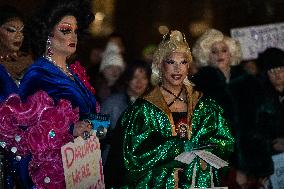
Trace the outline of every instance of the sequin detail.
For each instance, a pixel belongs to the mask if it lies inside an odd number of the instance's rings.
[[[225,160],[233,149],[234,140],[232,136],[227,122],[223,116],[223,111],[219,105],[213,100],[203,97],[201,97],[194,110],[192,116],[192,134],[189,140],[172,135],[172,125],[167,114],[161,110],[157,104],[153,104],[145,99],[138,99],[123,115],[120,124],[124,129],[122,133],[123,137],[123,157],[126,174],[122,177],[131,183],[136,183],[135,186],[131,185],[127,186],[130,188],[134,187],[139,188],[166,188],[173,188],[178,184],[174,182],[178,180],[179,188],[191,188],[194,164],[196,168],[195,187],[204,188],[211,187],[211,180],[214,179],[216,186],[220,185],[220,179],[218,176],[218,170],[212,167],[212,175],[210,169],[210,165],[207,164],[203,171],[199,157],[195,158],[191,164],[187,165],[174,161],[175,157],[185,151],[185,146],[189,146],[187,150],[210,144],[216,145],[216,147],[209,147],[207,150],[218,156]],[[183,170],[179,175],[177,179],[175,172],[176,168],[183,168]],[[138,176],[141,179],[137,180]]]
[[[48,134],[50,138],[54,138],[55,136],[55,132],[56,131],[52,130],[48,132],[50,133]]]

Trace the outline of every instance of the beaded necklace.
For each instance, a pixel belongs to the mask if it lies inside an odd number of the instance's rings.
[[[66,69],[66,70],[61,67],[58,65],[56,63],[52,58],[47,56],[43,56],[44,58],[51,62],[65,74],[70,78],[73,80],[74,80],[73,74],[71,73],[69,67],[67,63],[65,63]]]

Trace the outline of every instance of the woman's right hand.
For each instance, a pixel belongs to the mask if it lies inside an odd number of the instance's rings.
[[[73,131],[73,136],[76,137],[80,136],[84,138],[84,133],[86,132],[90,133],[92,128],[91,124],[85,121],[79,121],[75,123]]]

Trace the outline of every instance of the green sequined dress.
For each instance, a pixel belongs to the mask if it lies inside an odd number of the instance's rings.
[[[212,174],[215,186],[220,185],[219,170],[213,168],[210,173],[210,165],[201,160],[199,157],[196,157],[191,164],[184,164],[173,159],[184,151],[189,151],[193,148],[213,144],[216,146],[205,149],[226,161],[228,156],[233,149],[234,141],[227,122],[223,116],[223,111],[216,102],[203,96],[198,92],[194,90],[192,86],[184,86],[187,90],[188,107],[187,118],[187,128],[186,137],[180,137],[177,127],[173,121],[172,114],[167,105],[158,87],[155,88],[138,100],[123,113],[118,126],[119,130],[118,132],[119,138],[112,147],[117,153],[111,153],[106,171],[106,182],[108,187],[121,188],[191,188],[194,164],[196,168],[195,187],[211,187],[211,176]]]

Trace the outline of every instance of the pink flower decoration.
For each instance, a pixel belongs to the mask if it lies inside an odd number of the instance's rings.
[[[16,154],[21,155],[32,154],[32,159],[29,165],[29,173],[37,189],[50,189],[65,188],[65,181],[61,153],[61,147],[67,143],[73,140],[73,136],[69,132],[69,126],[79,120],[79,108],[73,109],[69,101],[61,99],[56,106],[53,100],[45,91],[39,91],[28,98],[26,102],[22,103],[19,96],[15,95],[10,96],[5,102],[0,105],[0,141],[4,141],[8,150],[13,147],[17,149]],[[22,129],[23,125],[25,129]]]
[[[70,67],[71,71],[77,75],[78,77],[87,88],[89,90],[95,95],[96,92],[94,88],[90,83],[90,81],[89,83],[90,78],[87,74],[87,73],[84,67],[82,66],[81,65],[79,61],[75,61],[75,63],[71,64]]]

